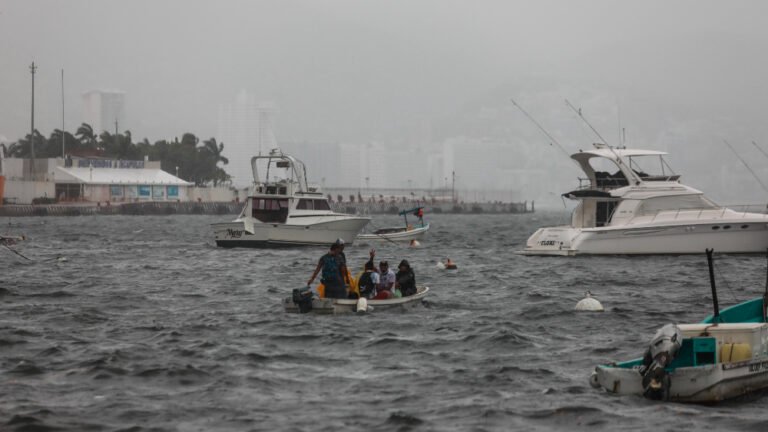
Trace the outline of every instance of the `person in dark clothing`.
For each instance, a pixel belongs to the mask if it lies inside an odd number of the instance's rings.
[[[349,273],[346,271],[347,267],[347,263],[346,256],[344,252],[345,242],[342,238],[338,238],[334,244],[339,248],[338,257],[339,266],[345,269],[341,271],[342,279],[345,283],[347,287],[351,285],[349,278]]]
[[[417,293],[415,275],[408,261],[404,259],[400,262],[396,276],[396,286],[401,292],[403,297],[413,295]]]
[[[307,282],[307,286],[310,286],[318,274],[322,271],[321,281],[325,287],[325,298],[347,298],[347,291],[342,276],[342,272],[346,272],[346,265],[341,263],[339,257],[340,245],[334,244],[327,253],[320,258],[316,267],[311,277]]]
[[[379,274],[375,270],[372,259],[365,263],[365,270],[358,280],[358,285],[360,296],[369,299],[373,299],[376,295],[376,288],[379,283]]]

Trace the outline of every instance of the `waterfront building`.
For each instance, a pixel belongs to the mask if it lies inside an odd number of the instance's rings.
[[[8,158],[1,160],[0,173],[5,179],[4,198],[9,204],[30,204],[36,199],[59,203],[118,203],[152,201],[186,201],[193,198],[192,184],[160,169],[160,161],[69,158],[34,159]],[[35,178],[30,177],[30,166],[33,162],[35,166]]]

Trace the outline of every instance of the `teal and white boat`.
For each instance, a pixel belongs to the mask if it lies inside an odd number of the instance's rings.
[[[362,233],[357,236],[358,240],[376,240],[403,241],[420,240],[425,236],[431,225],[423,220],[423,207],[416,207],[411,209],[401,211],[397,214],[404,217],[404,226],[381,228],[369,233]],[[418,217],[418,225],[413,225],[408,222],[408,214]]]
[[[589,379],[594,388],[602,388],[609,392],[624,395],[641,395],[651,399],[701,403],[716,402],[741,396],[768,388],[768,325],[766,318],[768,287],[765,295],[719,311],[712,267],[711,250],[707,250],[715,313],[697,324],[667,324],[656,333],[643,358],[597,366]]]

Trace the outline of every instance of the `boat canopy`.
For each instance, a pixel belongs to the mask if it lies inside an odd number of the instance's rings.
[[[644,182],[655,181],[677,181],[680,177],[674,173],[662,157],[668,153],[661,151],[636,149],[614,148],[605,145],[595,144],[595,148],[573,154],[571,158],[577,162],[587,176],[590,183],[589,188],[597,190],[607,190],[632,185],[639,185]],[[660,169],[658,173],[649,174],[644,170],[646,163],[640,164],[639,158],[647,159],[649,157],[657,157]],[[594,162],[593,159],[600,159]]]
[[[409,214],[416,214],[417,211],[422,209],[425,207],[420,206],[419,207],[415,207],[410,209],[404,210],[399,212],[398,215],[403,216]]]
[[[613,196],[608,192],[602,190],[584,189],[580,189],[561,194],[563,197],[571,199],[590,198],[613,198]]]

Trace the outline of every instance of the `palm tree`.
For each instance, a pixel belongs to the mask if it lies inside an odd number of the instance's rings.
[[[96,148],[96,136],[94,133],[93,129],[90,125],[86,123],[82,123],[78,128],[75,134],[84,146],[92,149]]]
[[[229,162],[227,158],[222,155],[224,146],[224,143],[217,143],[216,138],[211,138],[203,142],[203,148],[207,151],[214,156],[215,163],[222,162],[225,166]]]

